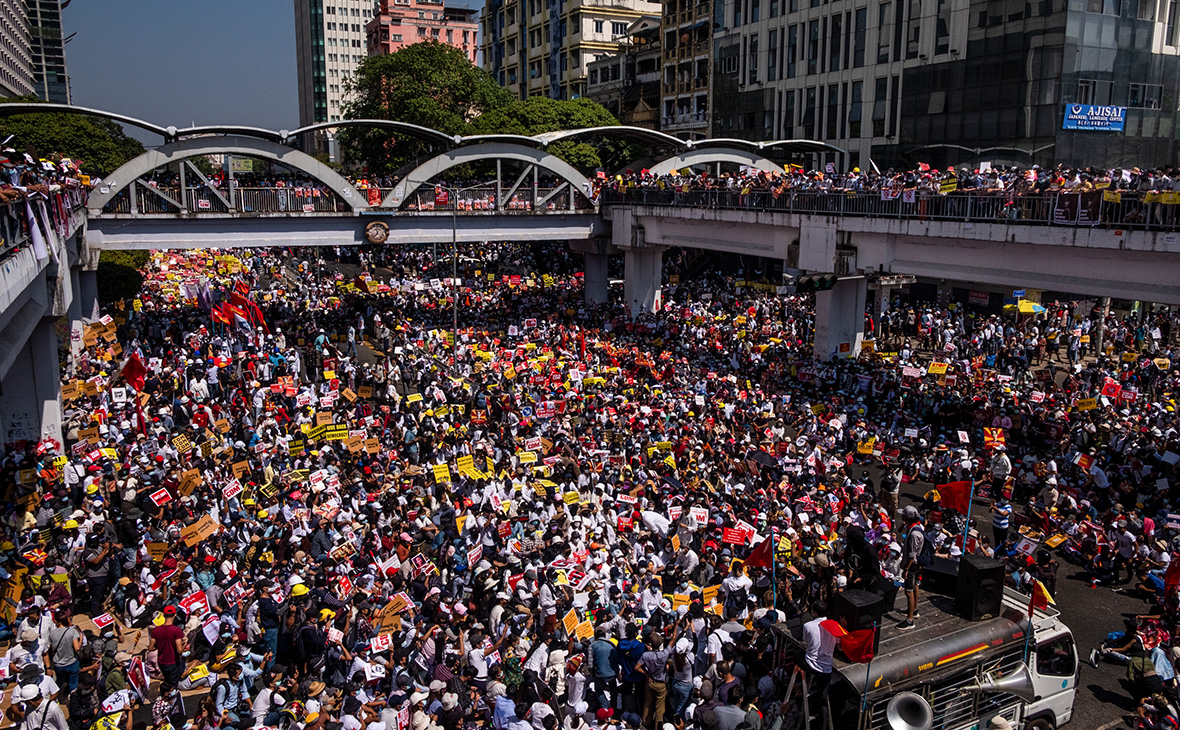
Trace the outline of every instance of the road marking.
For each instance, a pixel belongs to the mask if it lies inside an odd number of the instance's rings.
[[[1095,729],[1096,730],[1109,730],[1114,727],[1123,724],[1124,722],[1121,718],[1107,723]]]

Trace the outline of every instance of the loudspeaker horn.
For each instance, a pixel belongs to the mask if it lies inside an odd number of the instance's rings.
[[[887,726],[892,730],[931,730],[934,720],[933,711],[929,703],[920,695],[910,692],[900,692],[889,701],[886,711]]]
[[[1037,697],[1031,674],[1026,664],[1021,664],[1018,668],[1007,675],[997,679],[991,673],[987,674],[983,680],[970,689],[975,691],[1013,694],[1027,702],[1033,702]]]

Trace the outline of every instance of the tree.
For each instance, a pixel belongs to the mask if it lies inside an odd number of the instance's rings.
[[[392,54],[370,57],[363,60],[348,87],[352,101],[346,105],[345,117],[352,119],[382,119],[410,123],[453,135],[466,133],[469,120],[511,101],[510,93],[498,85],[487,72],[472,65],[460,49],[431,40],[406,46]],[[417,156],[427,152],[427,144],[402,135],[391,136],[387,131],[351,129],[342,134],[349,161],[367,165],[371,172],[380,174],[394,171]]]
[[[83,174],[106,176],[130,159],[144,152],[143,144],[124,133],[119,125],[112,121],[78,114],[55,112],[39,112],[0,117],[0,139],[13,135],[10,145],[15,149],[42,158],[55,154],[81,161]],[[25,96],[7,99],[0,103],[39,103],[43,101],[35,97]]]
[[[552,131],[613,126],[619,125],[618,120],[600,104],[584,98],[565,101],[539,97],[531,97],[525,100],[514,101],[480,115],[469,126],[468,134],[516,134],[531,136]],[[600,168],[613,171],[635,157],[634,146],[624,141],[611,139],[601,139],[592,144],[584,139],[556,142],[548,147],[547,151],[564,160],[585,174]]]
[[[100,304],[105,305],[117,300],[133,298],[139,295],[144,279],[142,270],[150,258],[150,253],[146,251],[102,251],[97,270],[98,297]]]

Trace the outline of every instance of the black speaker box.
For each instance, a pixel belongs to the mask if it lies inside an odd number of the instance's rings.
[[[955,597],[958,585],[959,567],[957,562],[948,558],[935,556],[932,561],[931,565],[924,567],[921,574],[921,591],[941,594]]]
[[[1005,573],[1003,563],[981,556],[970,554],[962,556],[959,563],[958,580],[955,595],[955,609],[957,614],[966,619],[975,621],[993,618],[999,616],[1002,606]]]
[[[836,593],[829,609],[829,617],[840,622],[849,632],[875,627],[879,628],[874,637],[874,654],[879,646],[882,615],[887,608],[885,599],[882,595],[856,589],[849,589]]]

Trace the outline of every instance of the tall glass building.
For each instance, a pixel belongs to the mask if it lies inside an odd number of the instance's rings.
[[[716,0],[724,6],[715,15],[722,27],[716,34],[712,135],[750,139],[803,138],[827,141],[848,151],[812,162],[885,168],[925,162],[938,169],[950,165],[1012,164],[1025,165],[1165,166],[1177,164],[1176,124],[1180,93],[1178,0],[770,0]]]

